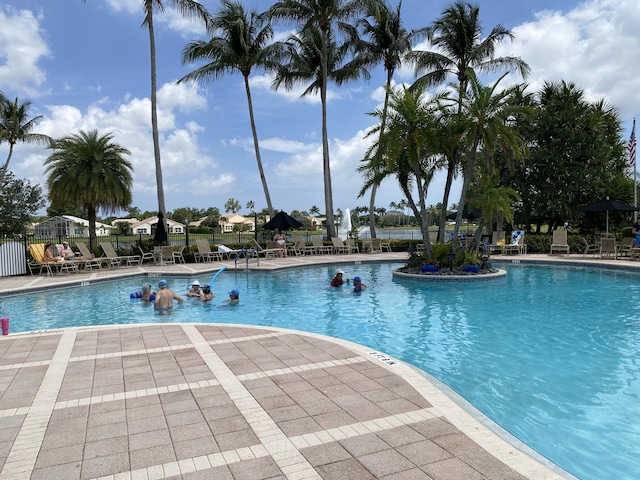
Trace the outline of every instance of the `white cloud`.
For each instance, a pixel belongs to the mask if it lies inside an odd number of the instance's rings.
[[[30,97],[35,97],[45,93],[42,87],[46,80],[46,73],[37,63],[51,53],[40,28],[41,17],[37,17],[31,10],[17,10],[9,6],[0,9],[0,85],[5,89],[14,89]]]
[[[637,34],[637,20],[640,16],[640,4],[634,0],[591,0],[581,4],[576,8],[566,13],[548,10],[537,13],[534,21],[525,23],[512,29],[516,39],[514,43],[501,46],[498,55],[512,54],[520,56],[531,66],[532,74],[527,80],[532,91],[537,91],[544,82],[562,80],[573,82],[585,91],[590,99],[604,98],[610,103],[618,107],[623,119],[629,118],[640,109],[640,101],[637,94],[640,89],[640,77],[637,73],[637,53],[640,49],[640,38]],[[512,81],[519,81],[514,74]]]

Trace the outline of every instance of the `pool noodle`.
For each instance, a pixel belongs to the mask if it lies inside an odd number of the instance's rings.
[[[218,275],[228,268],[226,267],[228,266],[223,266],[220,270],[216,272],[214,276],[212,278],[210,284],[210,289],[213,290],[213,285]]]

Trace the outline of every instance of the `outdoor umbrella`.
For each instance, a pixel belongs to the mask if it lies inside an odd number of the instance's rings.
[[[164,225],[163,218],[163,213],[159,211],[158,216],[158,221],[156,225],[156,229],[154,237],[154,243],[157,245],[164,245],[167,241],[167,233]]]
[[[636,207],[627,203],[608,199],[607,199],[581,207],[577,210],[580,212],[606,212],[606,232],[608,235],[609,225],[609,212],[612,211],[628,211],[627,212],[640,210],[640,208]]]
[[[265,229],[273,230],[277,229],[281,231],[298,228],[302,227],[302,223],[298,221],[282,210],[271,219],[263,225],[264,230]]]

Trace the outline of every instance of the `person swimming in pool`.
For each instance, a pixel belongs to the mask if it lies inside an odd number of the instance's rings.
[[[202,294],[202,290],[200,286],[200,284],[198,280],[194,280],[191,285],[191,289],[184,294],[188,297],[194,297],[201,298]]]
[[[358,293],[365,289],[366,289],[366,285],[362,284],[361,280],[359,276],[357,276],[353,278],[353,293]]]
[[[229,293],[229,304],[238,304],[239,302],[239,291],[236,289],[234,289],[227,293]]]
[[[202,288],[202,294],[200,298],[201,302],[207,302],[214,298],[214,296],[210,289],[210,285],[203,285]]]
[[[156,293],[151,291],[151,285],[147,283],[142,286],[142,292],[141,299],[146,302],[154,301],[155,299]]]
[[[184,303],[182,297],[177,294],[173,291],[168,288],[167,280],[162,279],[159,283],[159,290],[156,294],[154,305],[155,309],[161,312],[170,312],[172,309],[174,304],[174,300],[180,304]]]

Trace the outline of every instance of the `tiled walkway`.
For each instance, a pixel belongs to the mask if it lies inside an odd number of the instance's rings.
[[[3,337],[0,341],[0,480],[43,479],[108,479],[112,480],[161,479],[379,479],[394,480],[553,479],[570,477],[524,453],[485,426],[442,391],[429,377],[409,366],[355,344],[313,334],[271,328],[192,324],[158,324],[141,326],[83,327]]]

